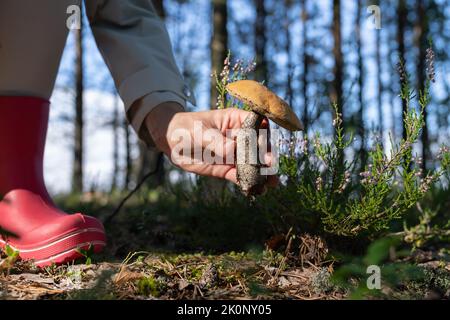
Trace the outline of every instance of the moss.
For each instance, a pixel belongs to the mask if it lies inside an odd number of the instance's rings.
[[[137,286],[137,288],[138,294],[142,295],[147,296],[159,297],[166,286],[165,286],[164,282],[154,278],[153,276],[147,276],[149,277],[144,277],[139,280]]]
[[[190,274],[188,278],[189,280],[198,281],[202,277],[203,271],[201,267],[195,267],[190,270]]]

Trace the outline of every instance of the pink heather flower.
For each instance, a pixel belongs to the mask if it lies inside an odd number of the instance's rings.
[[[227,55],[227,56],[224,61],[224,66],[229,66],[230,62],[230,55]]]

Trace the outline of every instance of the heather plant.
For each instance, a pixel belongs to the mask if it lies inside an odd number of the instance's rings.
[[[413,250],[420,248],[423,248],[433,243],[442,243],[450,241],[450,221],[447,220],[445,224],[436,223],[435,219],[438,215],[438,211],[430,208],[426,208],[422,209],[422,205],[418,205],[419,217],[418,215],[419,222],[415,225],[409,227],[405,220],[404,225],[404,231],[396,233],[399,235],[403,236],[404,241],[411,244]]]
[[[242,108],[246,109],[246,106],[241,103],[237,100],[229,96],[226,89],[227,84],[240,80],[246,80],[249,76],[255,70],[256,64],[254,61],[250,61],[246,62],[241,59],[237,59],[233,64],[231,52],[229,52],[224,62],[224,66],[222,71],[218,74],[214,71],[211,76],[215,79],[216,84],[216,88],[218,95],[216,109],[222,109],[240,105]]]
[[[338,105],[333,105],[334,116],[333,125],[335,134],[331,137],[323,137],[317,132],[310,141],[307,135],[291,135],[280,142],[281,151],[280,168],[284,181],[280,189],[265,196],[255,205],[273,220],[273,212],[280,212],[280,218],[284,223],[297,224],[304,229],[309,224],[316,232],[339,236],[354,237],[363,234],[377,234],[388,229],[392,221],[403,217],[406,212],[422,199],[432,186],[442,180],[447,173],[450,163],[449,149],[445,146],[441,147],[438,157],[440,164],[437,169],[426,172],[421,171],[421,158],[414,155],[414,145],[418,142],[424,123],[424,111],[430,101],[430,84],[435,81],[434,57],[431,47],[427,52],[427,78],[423,91],[416,93],[411,88],[409,77],[405,69],[404,62],[400,60],[398,67],[401,83],[400,97],[407,107],[404,117],[404,137],[397,142],[390,135],[390,149],[387,153],[381,141],[375,141],[368,152],[366,165],[362,168],[354,147],[354,140],[352,134],[346,134],[342,117],[338,112]],[[254,62],[247,66],[240,60],[232,67],[230,63],[230,55],[224,62],[225,68],[219,75],[215,75],[219,95],[218,108],[243,107],[228,97],[225,87],[227,83],[247,78],[254,68]]]
[[[424,111],[430,101],[430,85],[434,80],[434,68],[431,54],[429,54],[427,73],[428,77],[423,91],[418,94],[418,107],[413,106],[415,94],[410,86],[409,77],[405,70],[403,62],[398,65],[401,81],[400,98],[406,103],[407,109],[404,116],[405,137],[396,143],[391,137],[391,151],[386,155],[382,144],[376,141],[368,154],[368,163],[362,172],[358,172],[356,160],[340,160],[341,154],[349,154],[352,150],[353,138],[344,136],[342,116],[336,111],[338,106],[334,105],[335,117],[333,124],[336,133],[330,142],[325,142],[317,132],[311,145],[305,136],[300,143],[303,155],[299,156],[291,149],[296,147],[291,141],[288,150],[281,159],[281,167],[283,172],[296,187],[298,214],[312,214],[320,217],[320,224],[326,233],[342,236],[356,236],[364,232],[372,234],[388,229],[392,220],[400,218],[428,192],[432,185],[440,181],[441,177],[446,174],[449,167],[449,151],[447,147],[441,147],[438,157],[440,165],[435,171],[423,172],[421,168],[421,158],[413,156],[413,148],[420,136],[424,123]]]

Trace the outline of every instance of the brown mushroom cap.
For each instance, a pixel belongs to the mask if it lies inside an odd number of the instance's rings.
[[[287,103],[263,85],[258,82],[251,80],[241,80],[228,84],[226,88],[230,95],[240,100],[250,107],[253,111],[269,118],[282,127],[292,131],[296,131],[303,130],[303,125]]]

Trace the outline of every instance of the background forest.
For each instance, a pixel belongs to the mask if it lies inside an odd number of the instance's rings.
[[[125,119],[122,104],[85,19],[82,29],[72,31],[65,50],[54,94],[46,158],[46,179],[62,207],[73,212],[82,211],[102,218],[109,233],[109,243],[105,254],[93,257],[86,251],[84,265],[49,268],[44,276],[53,278],[57,292],[28,293],[30,297],[85,298],[225,298],[326,299],[357,298],[448,299],[450,295],[450,194],[448,187],[450,120],[450,0],[343,1],[339,0],[153,0],[153,4],[168,28],[178,66],[195,93],[198,106],[188,106],[193,111],[218,108],[217,79],[230,53],[229,68],[239,75],[249,63],[256,62],[255,70],[246,76],[261,82],[287,101],[305,125],[305,132],[293,134],[285,132],[281,141],[281,182],[279,187],[251,201],[231,185],[181,172],[137,139]],[[381,266],[381,290],[371,290],[366,281],[369,265]],[[15,264],[14,253],[4,253],[11,276],[33,267]],[[18,294],[13,288],[5,291],[14,296]],[[178,271],[185,268],[183,277]]]

